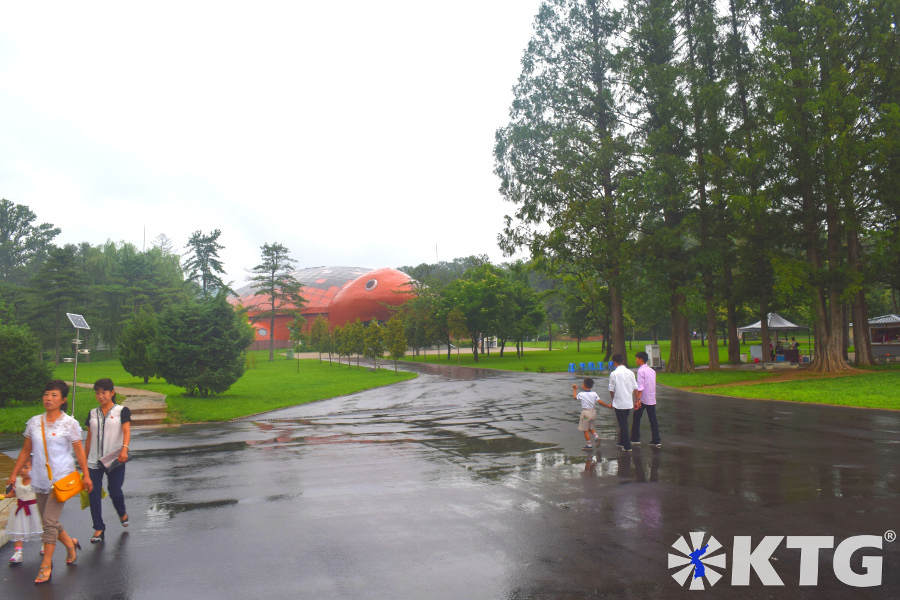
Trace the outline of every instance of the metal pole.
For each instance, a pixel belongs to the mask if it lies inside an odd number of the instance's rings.
[[[78,359],[80,340],[80,330],[76,328],[75,353],[74,370],[72,392],[72,404],[71,415],[74,416],[75,412],[75,395],[77,384],[77,369]]]

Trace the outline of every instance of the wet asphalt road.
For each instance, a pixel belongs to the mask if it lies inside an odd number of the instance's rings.
[[[571,395],[572,376],[446,369],[398,385],[271,413],[238,423],[141,430],[133,436],[125,489],[132,526],[122,530],[108,500],[103,501],[109,531],[104,545],[85,544],[75,567],[67,567],[59,550],[50,586],[33,586],[39,560],[37,543],[26,543],[26,562],[16,567],[0,566],[0,589],[4,598],[230,599],[244,598],[489,599],[574,598],[900,598],[900,542],[882,542],[882,548],[857,551],[849,564],[860,573],[864,554],[883,557],[882,584],[860,591],[835,578],[830,549],[819,553],[818,585],[799,587],[800,551],[779,545],[771,562],[785,585],[765,588],[754,575],[748,587],[732,586],[730,571],[705,594],[685,590],[673,578],[667,559],[674,542],[693,531],[706,531],[725,545],[729,568],[733,536],[752,536],[754,548],[763,536],[834,536],[837,543],[851,536],[900,530],[900,413],[701,396],[661,388],[658,408],[664,446],[660,451],[644,446],[627,455],[615,449],[615,415],[601,411],[599,427],[604,440],[599,451],[585,452],[577,424],[579,408]],[[71,534],[87,543],[92,531],[89,512],[70,502],[61,519]],[[3,436],[0,450],[14,456],[21,444],[20,436]]]

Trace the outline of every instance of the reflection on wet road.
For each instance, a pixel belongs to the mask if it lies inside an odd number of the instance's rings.
[[[679,535],[703,530],[725,540],[737,535],[832,535],[838,538],[900,529],[900,414],[710,397],[661,390],[659,414],[664,448],[639,447],[627,454],[615,449],[615,415],[601,411],[597,427],[604,439],[599,450],[583,452],[570,377],[420,366],[420,378],[391,387],[270,413],[234,423],[141,431],[134,439],[125,488],[132,524],[126,536],[112,524],[104,546],[87,548],[75,569],[56,568],[52,583],[88,597],[232,598],[276,594],[305,598],[674,598],[683,592],[668,572],[667,553]],[[772,558],[787,585],[783,588],[731,588],[727,582],[715,586],[715,598],[797,598],[798,551],[781,547]],[[890,599],[900,584],[897,544],[884,546],[885,584],[865,597]],[[816,598],[846,598],[849,589],[836,580],[824,552]],[[29,590],[38,559],[30,555],[23,566],[6,574],[2,585],[14,590]],[[63,521],[74,535],[90,535],[89,512],[67,507]],[[93,570],[103,570],[105,596],[92,594]],[[1,439],[2,449],[9,452],[21,438]]]

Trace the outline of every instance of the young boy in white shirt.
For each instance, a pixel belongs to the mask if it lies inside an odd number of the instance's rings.
[[[596,413],[595,404],[598,403],[608,408],[612,406],[601,401],[598,395],[592,391],[594,383],[593,378],[584,378],[582,386],[583,392],[577,392],[577,384],[573,384],[573,397],[581,402],[581,414],[578,429],[583,432],[586,443],[584,449],[589,450],[593,449],[591,441],[591,435],[596,443],[596,447],[599,447],[600,440],[599,436],[595,430]]]

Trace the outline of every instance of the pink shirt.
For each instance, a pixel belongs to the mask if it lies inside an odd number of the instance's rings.
[[[656,405],[656,372],[646,364],[639,366],[636,377],[637,383],[637,389],[642,392],[641,399],[641,404],[652,405]]]

